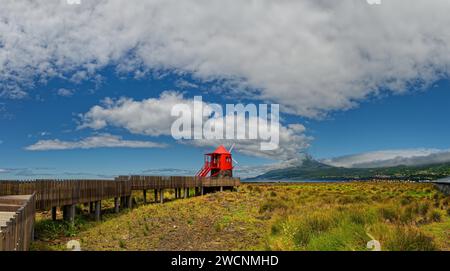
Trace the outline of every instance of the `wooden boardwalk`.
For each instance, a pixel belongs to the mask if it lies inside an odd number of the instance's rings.
[[[178,189],[195,189],[200,190],[206,188],[235,187],[240,185],[240,178],[204,178],[176,176],[120,176],[112,180],[48,180],[18,181],[10,180],[0,181],[0,196],[5,195],[26,195],[36,192],[36,208],[39,210],[50,210],[51,208],[76,204],[90,203],[106,199],[115,198],[130,197],[133,190],[153,190]]]
[[[175,198],[186,198],[192,195],[202,195],[209,192],[226,189],[231,189],[240,185],[240,178],[205,178],[185,176],[120,176],[112,180],[40,180],[24,181],[10,180],[0,181],[0,226],[6,223],[13,224],[18,227],[15,231],[7,230],[8,234],[4,234],[2,229],[3,244],[7,245],[0,246],[0,250],[27,250],[32,239],[29,233],[30,221],[34,221],[35,210],[52,210],[52,219],[56,221],[57,207],[61,208],[63,212],[63,218],[68,221],[73,222],[75,217],[76,205],[81,204],[89,204],[90,210],[94,215],[96,220],[101,220],[101,200],[114,199],[114,211],[118,212],[122,209],[132,207],[132,191],[142,190],[145,204],[147,200],[147,190],[153,190],[155,201],[164,202],[164,191],[168,189],[174,190]],[[27,243],[15,246],[11,244],[17,244],[17,240]],[[19,201],[26,206],[17,205]]]
[[[29,249],[29,246],[33,238],[34,230],[35,208],[35,194],[30,195],[24,195],[2,196],[0,198],[0,251],[25,251]]]
[[[433,182],[438,189],[445,194],[450,195],[450,177],[446,178],[440,179],[433,181]]]

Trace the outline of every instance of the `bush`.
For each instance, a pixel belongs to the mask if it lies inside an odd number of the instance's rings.
[[[427,202],[423,203],[420,203],[418,207],[418,211],[420,215],[424,216],[426,215],[428,211],[430,206],[429,207],[429,203],[425,203]]]
[[[305,218],[300,222],[298,227],[293,237],[294,239],[294,243],[298,246],[306,246],[312,237],[325,232],[336,226],[336,222],[335,217],[325,214],[314,214]]]
[[[307,228],[299,228],[296,232],[293,237],[294,241],[295,244],[300,247],[306,246],[309,242],[311,237],[311,233],[309,232]]]
[[[409,223],[413,222],[415,217],[416,211],[415,207],[409,206],[405,208],[404,208],[400,215],[400,221],[403,223]]]
[[[440,222],[441,220],[441,213],[435,210],[431,212],[429,218],[431,221],[436,222]]]
[[[404,197],[400,200],[400,204],[403,206],[407,205],[411,203],[411,198],[409,197]]]
[[[432,239],[421,232],[415,229],[411,228],[398,228],[391,234],[390,234],[384,245],[385,245],[386,249],[393,251],[432,251],[437,249]]]
[[[276,210],[276,209],[280,209],[284,210],[288,209],[288,206],[282,201],[281,200],[269,199],[269,200],[262,204],[259,210],[260,213],[268,212],[272,212]]]
[[[56,239],[61,236],[68,237],[74,237],[85,227],[87,223],[84,219],[79,216],[75,218],[74,224],[66,221],[60,221],[44,220],[36,222],[35,227],[35,231],[38,239]]]
[[[271,228],[271,234],[274,235],[278,235],[282,230],[282,228],[280,224],[278,223],[276,223],[272,225]]]
[[[377,195],[372,195],[371,198],[371,200],[376,202],[381,201],[382,197],[381,199],[381,196]]]
[[[349,218],[351,222],[359,225],[363,225],[367,223],[370,219],[368,215],[363,211],[357,210],[350,211]]]
[[[381,207],[379,210],[381,216],[384,220],[388,220],[391,222],[396,221],[397,219],[397,210],[396,210],[392,207]]]
[[[126,244],[124,240],[119,240],[119,246],[120,248],[125,249],[126,248]]]
[[[365,250],[368,239],[364,226],[350,223],[345,223],[343,224],[339,224],[337,227],[333,228],[326,232],[318,235],[313,236],[309,241],[308,245],[306,249],[308,250],[321,251],[340,251],[361,250]]]
[[[338,198],[337,202],[340,204],[350,204],[355,202],[354,198],[350,196],[343,196],[339,198]]]

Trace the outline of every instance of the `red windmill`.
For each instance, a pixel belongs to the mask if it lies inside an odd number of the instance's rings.
[[[214,152],[205,154],[205,159],[203,168],[195,175],[198,177],[207,177],[210,172],[210,177],[232,177],[232,171],[234,167],[233,164],[233,160],[231,154],[232,147],[229,152],[223,145],[220,145]]]

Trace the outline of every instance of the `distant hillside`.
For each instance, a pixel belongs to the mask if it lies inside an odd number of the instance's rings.
[[[307,158],[302,165],[269,171],[257,177],[246,179],[247,181],[270,180],[355,180],[378,179],[420,180],[433,180],[450,176],[450,163],[418,166],[402,166],[375,168],[348,168],[336,167],[324,164],[312,159]]]

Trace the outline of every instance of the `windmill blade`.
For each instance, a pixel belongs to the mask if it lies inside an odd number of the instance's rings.
[[[232,161],[236,164],[238,165],[239,163],[233,158],[232,157]]]
[[[235,143],[233,143],[229,150],[230,154],[231,153],[235,146]]]

